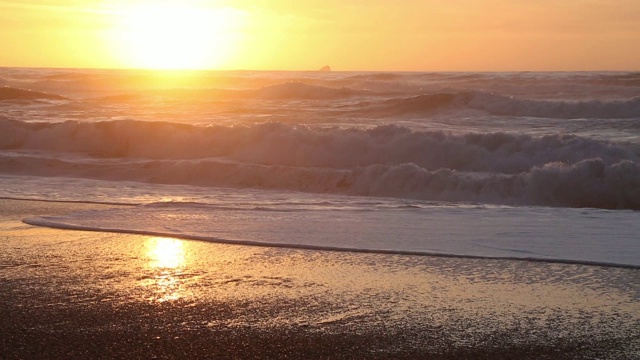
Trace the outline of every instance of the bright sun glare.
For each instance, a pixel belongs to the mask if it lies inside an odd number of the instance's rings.
[[[162,268],[176,268],[184,265],[185,261],[185,255],[183,247],[183,242],[175,239],[155,237],[150,239],[149,244],[149,252],[148,254],[153,261],[153,267]]]
[[[201,69],[218,67],[231,60],[241,34],[242,17],[239,11],[227,8],[209,8],[175,4],[148,4],[130,5],[123,9],[123,21],[121,28],[125,61],[134,67],[157,69]]]

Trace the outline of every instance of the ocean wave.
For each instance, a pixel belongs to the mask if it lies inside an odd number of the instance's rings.
[[[93,98],[103,96],[104,94],[141,93],[158,90],[163,91],[170,88],[191,90],[212,89],[253,89],[288,80],[284,79],[246,75],[241,72],[216,72],[194,71],[159,72],[151,70],[82,70],[56,70],[47,75],[46,70],[36,71],[32,74],[22,74],[30,79],[29,87],[35,90],[73,95],[73,97]]]
[[[386,100],[372,105],[367,112],[373,115],[378,114],[383,116],[406,115],[410,114],[427,115],[440,111],[469,110],[477,110],[486,112],[493,115],[525,117],[568,119],[593,118],[604,119],[615,119],[640,118],[640,96],[623,100],[611,100],[557,101],[524,99],[491,93],[475,91],[466,91],[464,92],[438,93]]]
[[[376,95],[376,93],[365,90],[358,90],[345,87],[329,87],[298,82],[286,82],[253,89],[232,89],[210,88],[193,89],[189,88],[172,88],[147,90],[102,96],[94,98],[92,100],[121,103],[122,102],[137,102],[158,99],[158,98],[188,102],[193,101],[247,100],[336,100]]]
[[[269,123],[247,126],[199,126],[169,123],[136,121],[34,123],[0,119],[0,149],[5,150],[0,159],[0,173],[17,175],[60,176],[120,181],[136,181],[148,183],[285,190],[441,201],[640,210],[640,144],[591,139],[572,135],[535,136],[497,132],[491,133],[452,133],[437,131],[419,132],[391,125],[368,129],[311,127]]]
[[[640,73],[635,72],[633,73],[625,73],[603,74],[598,76],[596,81],[593,81],[597,84],[614,85],[620,86],[640,87]]]
[[[343,81],[349,81],[355,83],[365,83],[373,81],[382,81],[386,82],[397,81],[405,79],[409,77],[414,76],[414,74],[410,75],[403,73],[378,72],[369,73],[352,75],[340,80]]]
[[[67,100],[67,98],[63,96],[54,94],[24,89],[5,86],[0,88],[0,101],[11,100]]]
[[[586,207],[608,209],[627,209],[640,210],[640,163],[627,160],[609,164],[599,158],[583,160],[574,164],[553,162],[516,174],[482,173],[445,169],[429,170],[410,163],[395,165],[374,165],[344,169],[338,169],[221,162],[212,160],[160,160],[138,161],[134,163],[116,162],[83,162],[28,156],[15,157],[3,156],[0,160],[0,171],[5,174],[44,176],[63,176],[118,181],[133,181],[163,184],[178,184],[202,186],[289,190],[305,192],[365,196],[405,198],[417,200],[567,207]]]
[[[249,126],[198,126],[183,124],[127,120],[96,122],[33,123],[0,119],[0,149],[19,151],[37,151],[49,153],[72,153],[100,158],[114,158],[165,159],[169,160],[217,158],[246,163],[306,167],[347,168],[379,164],[392,165],[411,163],[428,170],[447,169],[465,171],[516,174],[553,162],[573,164],[586,159],[599,158],[608,165],[625,160],[636,162],[640,161],[640,144],[620,143],[568,135],[531,136],[498,132],[490,133],[450,133],[439,131],[418,132],[392,125],[380,126],[370,129],[305,127],[275,123],[266,123]]]
[[[271,100],[278,99],[332,99],[347,98],[357,96],[365,96],[372,95],[372,92],[364,90],[357,90],[346,87],[338,88],[307,84],[302,82],[287,82],[280,84],[272,85],[248,92],[250,94],[258,98]]]

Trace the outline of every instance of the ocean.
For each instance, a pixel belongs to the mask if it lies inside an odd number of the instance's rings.
[[[604,72],[534,73],[276,72],[239,71],[174,71],[0,68],[0,198],[45,201],[103,203],[105,208],[56,216],[25,217],[26,224],[67,229],[146,234],[217,242],[348,251],[519,259],[635,267],[640,265],[640,73]]]

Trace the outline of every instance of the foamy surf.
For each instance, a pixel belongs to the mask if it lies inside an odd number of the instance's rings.
[[[303,191],[316,193],[401,198],[438,201],[481,202],[492,204],[606,208],[640,210],[640,147],[637,143],[594,139],[572,135],[535,136],[500,132],[490,133],[456,133],[437,131],[414,131],[403,127],[384,125],[368,129],[323,128],[272,123],[243,126],[206,126],[138,121],[35,123],[0,119],[0,149],[0,171],[5,174],[43,176],[62,176],[117,181],[135,181],[147,183]]]
[[[99,212],[26,220],[33,224],[89,230],[132,232],[251,244],[341,250],[529,259],[637,266],[637,212],[640,208],[640,78],[637,73],[460,73],[208,72],[162,73],[128,70],[0,69],[0,158],[0,198],[99,203],[130,206]],[[175,213],[175,222],[163,224],[159,219]]]

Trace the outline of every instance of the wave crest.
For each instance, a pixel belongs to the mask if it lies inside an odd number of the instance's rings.
[[[11,100],[67,100],[66,97],[54,94],[24,89],[5,86],[0,88],[0,101]]]
[[[328,87],[308,84],[301,82],[287,82],[285,83],[267,86],[250,92],[254,97],[273,100],[276,99],[335,99],[371,95],[371,92],[364,90],[357,90],[345,87],[339,88]]]
[[[575,164],[551,163],[517,174],[498,174],[469,172],[446,169],[429,170],[410,163],[395,165],[373,165],[348,169],[338,169],[233,163],[210,160],[188,161],[166,161],[154,160],[131,163],[95,162],[80,163],[54,159],[31,157],[8,158],[0,156],[0,171],[6,174],[48,176],[64,176],[123,181],[135,181],[164,184],[181,184],[201,186],[271,189],[365,196],[390,197],[438,201],[569,207],[587,207],[607,209],[629,209],[640,210],[640,163],[627,161],[607,165],[602,159],[586,159]]]
[[[591,118],[606,119],[623,119],[640,117],[640,97],[635,97],[630,99],[605,101],[600,100],[578,101],[556,101],[523,99],[491,93],[479,92],[438,93],[422,95],[404,98],[388,100],[369,110],[374,114],[379,113],[385,116],[414,114],[427,115],[438,111],[453,110],[474,110],[483,111],[495,115],[525,117],[569,119]]]
[[[380,164],[389,165],[411,163],[429,170],[444,168],[465,171],[516,174],[554,161],[572,164],[589,158],[601,158],[607,165],[626,160],[637,162],[640,157],[640,145],[599,140],[570,135],[550,135],[538,137],[505,133],[476,133],[456,134],[439,131],[419,132],[392,125],[381,126],[366,130],[359,129],[319,128],[270,123],[247,126],[199,126],[170,123],[135,121],[110,121],[89,123],[70,121],[59,123],[31,123],[0,119],[0,150],[33,150],[57,153],[76,153],[102,158],[185,159],[224,158],[233,161],[270,165],[339,168],[347,168]]]
[[[181,124],[135,121],[32,123],[0,119],[0,149],[8,150],[0,160],[0,172],[10,174],[83,177],[110,180],[129,180],[156,183],[241,187],[410,198],[426,200],[477,202],[619,209],[640,209],[640,145],[599,140],[570,135],[529,136],[497,132],[456,134],[438,131],[418,132],[392,125],[366,129],[319,128],[271,123],[248,126],[198,126]]]

